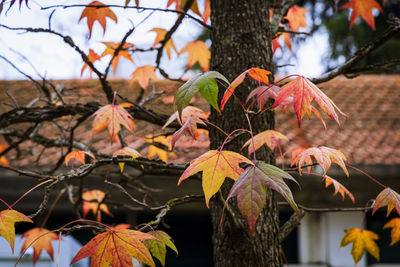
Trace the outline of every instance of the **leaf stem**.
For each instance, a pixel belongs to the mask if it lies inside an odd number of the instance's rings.
[[[350,168],[355,170],[363,174],[373,181],[374,182],[379,185],[385,189],[387,188],[387,186],[383,184],[376,179],[369,175],[365,172],[360,169],[357,168],[353,166],[346,163],[345,165]]]
[[[55,206],[63,194],[65,193],[66,189],[67,188],[63,188],[59,193],[53,202],[47,213],[45,218],[43,220],[40,226],[40,228],[44,228],[44,227],[46,224],[51,214],[55,207]]]
[[[226,137],[226,138],[222,144],[220,149],[219,150],[219,151],[223,151],[222,150],[225,144],[232,135],[237,132],[242,131],[247,132],[251,134],[249,130],[243,129],[237,129],[233,131]]]
[[[245,116],[247,120],[249,126],[250,136],[251,134],[252,145],[251,143],[253,150],[253,161],[255,165],[256,163],[256,154],[255,150],[254,137],[252,129],[252,126],[249,118],[248,113],[245,113]]]
[[[11,208],[13,207],[21,200],[27,195],[39,187],[43,185],[52,181],[54,180],[50,179],[48,180],[47,180],[35,186],[29,190],[25,193],[19,198],[11,205],[10,204],[9,209],[13,209]]]
[[[0,197],[0,201],[7,206],[9,210],[11,209],[10,205],[2,199]]]

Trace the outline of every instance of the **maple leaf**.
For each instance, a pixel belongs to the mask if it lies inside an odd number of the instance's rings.
[[[279,143],[279,139],[288,140],[288,138],[284,135],[277,131],[273,130],[266,130],[256,135],[252,138],[251,138],[243,145],[242,149],[247,146],[248,146],[248,151],[249,155],[260,148],[263,144],[265,144],[269,147],[272,152]]]
[[[130,85],[131,85],[136,81],[138,81],[139,85],[145,90],[146,90],[151,80],[152,82],[156,81],[157,79],[155,72],[155,67],[150,65],[144,65],[144,66],[136,68],[136,70],[132,73],[132,77],[130,81]]]
[[[221,74],[215,71],[212,71],[196,75],[180,87],[177,92],[175,96],[174,102],[177,108],[179,114],[181,114],[183,109],[189,105],[190,101],[195,94],[199,91],[202,96],[206,99],[206,101],[218,111],[219,111],[217,100],[218,96],[218,86],[216,80],[217,78],[229,84],[229,81]]]
[[[113,153],[113,157],[124,156],[130,156],[131,160],[133,160],[139,157],[141,157],[141,154],[136,150],[132,148],[128,147],[124,147],[120,149],[119,149]],[[125,164],[124,162],[119,162],[120,170],[121,168],[121,173],[123,173],[123,171]]]
[[[264,206],[266,201],[267,190],[271,189],[281,194],[287,201],[295,211],[299,213],[299,210],[294,200],[291,192],[289,188],[283,180],[284,179],[288,179],[298,183],[293,177],[279,168],[261,161],[257,161],[255,165],[250,166],[246,168],[233,185],[225,203],[227,203],[230,198],[236,196],[238,207],[243,216],[246,218],[251,232],[254,236],[256,221]]]
[[[179,52],[179,56],[180,55],[187,52],[189,54],[188,58],[187,67],[189,70],[197,61],[203,70],[203,71],[207,72],[209,69],[209,61],[211,57],[211,53],[205,42],[198,40],[190,42]]]
[[[300,27],[305,27],[307,26],[306,19],[306,13],[309,11],[305,8],[299,7],[298,5],[294,5],[289,9],[285,18],[286,19],[288,20],[290,30],[297,32]]]
[[[243,163],[254,164],[249,159],[235,152],[229,151],[210,150],[197,158],[191,161],[189,166],[182,174],[178,182],[178,187],[181,182],[198,172],[202,171],[202,185],[205,197],[206,205],[209,208],[209,200],[219,189],[223,183],[226,177],[236,180],[244,170],[239,167],[239,163]]]
[[[107,125],[108,131],[110,135],[112,143],[118,139],[118,133],[121,129],[121,125],[125,127],[127,130],[133,134],[132,117],[124,108],[118,105],[109,104],[102,107],[98,110],[91,116],[95,116],[92,127],[94,133],[104,129],[104,125]]]
[[[400,218],[395,218],[391,220],[384,225],[383,229],[392,228],[391,233],[391,240],[390,247],[399,241],[400,241]]]
[[[343,170],[348,177],[349,175],[347,169],[344,162],[348,159],[338,150],[323,146],[318,147],[312,147],[305,150],[296,158],[296,161],[299,169],[299,173],[301,176],[301,168],[306,161],[310,159],[314,158],[318,164],[322,167],[324,171],[324,176],[331,165],[332,162],[338,164]]]
[[[173,250],[177,254],[179,253],[178,252],[176,247],[172,241],[172,239],[168,234],[163,231],[157,230],[153,231],[147,233],[155,237],[155,239],[153,239],[145,240],[144,243],[154,257],[158,259],[162,265],[163,266],[165,266],[165,258],[167,250],[166,248],[167,246]]]
[[[91,63],[94,63],[96,61],[101,59],[101,58],[93,49],[89,49],[89,51],[88,58]],[[84,71],[88,66],[85,62],[81,70],[81,76],[82,76]],[[90,68],[89,67],[90,77],[92,74],[93,70]]]
[[[282,102],[293,94],[293,104],[296,115],[297,115],[299,127],[300,127],[301,121],[304,115],[309,111],[311,104],[312,100],[315,100],[325,114],[326,114],[330,117],[340,126],[338,116],[335,111],[336,110],[343,116],[347,119],[347,115],[342,112],[334,103],[331,99],[326,96],[316,85],[303,76],[298,76],[296,79],[292,80],[286,84],[281,87],[278,95],[276,96],[274,104],[271,108],[275,108],[281,104]]]
[[[0,13],[1,15],[2,8],[4,3],[8,1],[9,0],[2,0],[0,4]],[[16,1],[17,0],[11,0],[9,6],[8,10],[13,6]],[[21,9],[22,4],[24,0],[19,0],[19,9]],[[25,0],[25,3],[28,8],[28,0]]]
[[[113,229],[111,228],[107,231],[97,235],[89,241],[86,245],[82,247],[72,260],[70,264],[72,264],[87,257],[91,257],[91,267],[129,266],[133,266],[132,257],[150,266],[155,267],[155,264],[150,253],[142,241],[150,239],[155,239],[155,237],[151,235],[137,231],[128,229]]]
[[[250,92],[246,100],[246,104],[247,103],[249,102],[251,98],[256,97],[256,100],[258,104],[259,110],[261,111],[264,106],[269,99],[275,99],[275,98],[278,94],[280,89],[278,86],[274,85],[268,86],[263,85],[256,88]],[[284,105],[284,103],[281,104]]]
[[[340,183],[334,179],[326,175],[323,178],[324,182],[325,180],[325,185],[326,189],[329,185],[333,185],[335,190],[333,195],[335,196],[338,192],[341,195],[343,200],[344,200],[346,194],[352,201],[354,205],[355,201],[355,199],[354,197],[349,190]]]
[[[373,207],[372,214],[374,214],[378,209],[382,207],[387,206],[387,216],[390,216],[389,215],[394,208],[399,216],[400,214],[400,195],[389,187],[388,187],[381,191],[376,198],[375,202],[373,203]]]
[[[346,229],[345,234],[341,242],[341,247],[348,245],[349,243],[353,243],[351,251],[351,254],[353,258],[356,264],[361,258],[365,250],[366,250],[375,258],[379,261],[379,248],[375,241],[380,237],[373,232],[368,230],[364,230],[356,228]]]
[[[189,119],[191,117],[198,123],[205,125],[207,125],[203,122],[208,119],[208,114],[196,107],[190,106],[186,106],[182,111],[181,117],[180,119],[178,111],[177,111],[170,116],[167,121],[162,128],[164,129],[169,125],[175,120],[177,120],[181,126],[182,125],[187,121],[185,120]]]
[[[253,67],[245,71],[235,78],[234,80],[227,89],[224,94],[223,98],[221,102],[221,109],[222,111],[226,103],[229,99],[235,90],[243,81],[247,74],[252,78],[260,83],[269,84],[269,80],[268,75],[272,73],[271,72],[263,69]]]
[[[53,255],[54,251],[51,242],[53,240],[58,240],[59,238],[57,234],[48,230],[44,228],[34,228],[22,234],[22,238],[26,238],[25,242],[21,248],[20,254],[22,255],[31,245],[34,251],[33,254],[33,264],[35,264],[39,258],[43,250],[45,250],[53,261]]]
[[[183,11],[183,7],[186,5],[187,1],[188,0],[168,0],[167,7],[168,7],[174,3],[175,3],[175,9],[181,11]],[[202,16],[199,10],[197,2],[198,1],[194,1],[190,8],[190,10],[194,12],[196,14],[200,16]]]
[[[168,163],[168,155],[169,155],[174,158],[176,158],[177,157],[175,153],[166,150],[158,147],[154,145],[150,145],[148,151],[148,158],[151,159],[156,157],[156,156],[161,160],[166,163]],[[170,143],[171,137],[159,136],[158,137],[152,138],[146,138],[146,141],[150,143],[159,143],[164,146],[167,148],[165,149],[171,150],[171,146]]]
[[[204,10],[202,16],[204,22],[206,23],[209,19],[211,15],[211,13],[210,0],[205,0],[204,3]]]
[[[130,2],[130,0],[125,0],[125,6],[128,6]],[[135,0],[135,3],[138,8],[139,6],[139,0]]]
[[[151,31],[155,32],[157,34],[154,42],[152,48],[155,48],[160,42],[164,40],[165,36],[166,35],[168,31],[164,29],[160,28],[153,28]],[[172,48],[175,52],[177,52],[176,48],[172,39],[171,37],[166,43],[164,46],[164,48],[167,53],[168,58],[170,59],[171,57],[171,52]]]
[[[83,217],[85,218],[90,210],[91,212],[92,210],[93,215],[97,215],[96,219],[97,221],[101,221],[101,212],[103,212],[110,216],[113,216],[111,212],[109,210],[106,204],[100,204],[100,208],[98,203],[101,203],[105,197],[106,196],[104,192],[100,190],[90,190],[92,191],[87,191],[83,193],[82,192],[83,206]],[[97,201],[95,202],[92,201]]]
[[[74,150],[66,155],[65,159],[65,163],[68,167],[69,162],[72,160],[72,168],[74,164],[77,161],[82,162],[80,163],[85,164],[85,155],[87,155],[95,159],[95,156],[89,152],[87,152],[80,150]]]
[[[350,27],[351,29],[356,20],[360,15],[374,31],[375,29],[375,24],[374,17],[372,11],[372,9],[377,9],[382,12],[384,12],[383,11],[380,5],[374,0],[351,0],[351,1],[341,7],[341,9],[352,9],[350,20]]]
[[[112,65],[111,64],[114,73],[115,75],[119,62],[120,58],[123,57],[130,61],[134,63],[129,51],[127,49],[132,47],[134,45],[130,43],[125,43],[122,47],[122,48],[118,53],[113,60]],[[106,47],[101,56],[102,57],[106,56],[107,55],[111,55],[111,57],[113,57],[116,49],[120,46],[121,43],[109,42],[102,42]]]
[[[21,213],[14,210],[2,210],[4,211],[0,211],[0,235],[4,237],[10,245],[13,254],[14,251],[15,231],[15,225],[13,225],[17,222],[28,222],[33,223],[33,221],[28,217]]]
[[[5,156],[1,156],[0,159],[0,165],[6,166],[10,166],[10,164],[8,160],[7,160]],[[4,151],[4,150],[8,148],[8,145],[0,145],[0,153]]]
[[[93,25],[96,20],[99,22],[103,29],[104,34],[105,33],[106,27],[106,19],[107,17],[113,20],[117,23],[118,21],[117,17],[113,11],[108,7],[107,7],[102,3],[98,1],[93,1],[84,9],[79,20],[80,22],[85,16],[87,19],[87,23],[89,30],[89,38],[91,38],[92,30]],[[102,8],[93,7],[97,6]]]
[[[196,133],[197,131],[197,124],[195,120],[193,117],[189,117],[186,121],[182,126],[182,127],[175,132],[172,137],[171,142],[171,150],[173,150],[178,139],[185,133],[189,134],[193,139],[196,139],[197,137]]]

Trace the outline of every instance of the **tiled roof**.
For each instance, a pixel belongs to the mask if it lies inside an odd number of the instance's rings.
[[[322,145],[340,149],[347,156],[350,163],[355,164],[400,164],[400,76],[394,75],[367,75],[349,79],[340,77],[318,86],[350,117],[347,121],[341,119],[342,127],[341,131],[332,120],[324,116],[327,124],[327,131],[315,116],[310,119],[304,118],[301,127],[297,128],[297,120],[292,112],[287,113],[277,112],[276,121],[277,129],[292,140],[288,143],[283,143],[284,149],[307,143],[313,146]],[[81,80],[79,81],[54,81],[54,84],[64,85],[64,101],[68,103],[86,102],[94,99],[106,103],[96,80]],[[10,98],[6,95],[6,91],[13,95],[19,105],[25,105],[38,95],[37,90],[33,88],[31,83],[23,81],[0,81],[0,113],[10,109],[3,102],[11,103]],[[91,122],[89,118],[86,123],[78,128],[75,135],[78,140],[99,150],[103,153],[111,153],[120,147],[117,143],[111,146],[106,132],[91,135]],[[177,143],[177,158],[171,158],[172,162],[183,163],[187,162],[206,151],[208,147],[208,140],[206,135],[202,135],[195,141],[191,141],[189,137],[184,138]],[[22,152],[31,154],[28,158],[23,157],[15,161],[15,165],[29,165],[41,154],[38,165],[47,165],[53,161],[55,154],[60,155],[61,148],[52,148],[42,154],[42,147],[26,142],[22,145]],[[163,114],[172,114],[171,96],[180,85],[163,81],[156,84],[159,90],[165,90],[166,94],[146,104],[146,107]],[[148,148],[145,141],[142,137],[149,134],[157,135],[162,132],[159,127],[138,121],[135,135],[126,135],[126,141],[131,147],[139,149],[142,154],[146,155]],[[138,96],[140,90],[129,86],[127,81],[117,80],[112,82],[114,89],[133,100]],[[40,133],[50,138],[61,138],[57,127],[69,125],[70,121],[64,118],[57,121],[58,125],[54,123],[47,123]],[[193,104],[207,110],[209,106],[198,96]],[[146,91],[145,98],[150,93]],[[37,106],[44,103],[36,103]]]
[[[277,114],[277,127],[291,139],[294,139],[297,143],[308,142],[313,146],[322,145],[340,149],[352,164],[400,164],[400,75],[365,75],[350,79],[341,76],[319,86],[337,105],[344,112],[349,116],[348,120],[341,120],[342,128],[340,129],[330,118],[326,118],[327,130],[325,131],[323,126],[315,116],[310,120],[304,118],[300,129],[291,128],[296,124],[293,114]],[[287,118],[292,118],[293,122],[288,123]]]

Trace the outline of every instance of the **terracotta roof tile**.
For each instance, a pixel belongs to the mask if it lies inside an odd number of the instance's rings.
[[[347,121],[341,120],[342,130],[330,119],[324,116],[327,126],[327,131],[315,117],[303,119],[301,128],[297,127],[296,117],[292,112],[286,113],[276,112],[276,128],[292,140],[283,144],[283,150],[306,142],[314,146],[322,145],[340,149],[352,164],[400,164],[400,75],[366,75],[350,79],[340,77],[319,86],[349,117]],[[64,100],[68,103],[84,103],[94,99],[105,103],[105,99],[99,88],[99,84],[94,80],[81,80],[77,81],[55,81],[54,83],[65,87],[64,93]],[[11,102],[5,93],[6,89],[15,97],[20,105],[25,105],[38,96],[38,92],[29,82],[15,81],[0,81],[0,103]],[[118,143],[110,146],[109,138],[105,131],[92,135],[90,118],[84,124],[77,129],[75,135],[78,140],[105,153],[110,154],[119,147]],[[177,158],[171,162],[185,163],[205,152],[209,144],[207,136],[203,134],[197,140],[193,141],[188,137],[183,137],[177,144]],[[25,153],[31,154],[28,159],[19,159],[16,164],[21,165],[27,165],[40,156],[39,165],[46,165],[52,162],[55,154],[59,155],[67,149],[54,148],[47,150],[43,153],[43,148],[26,141],[22,147]],[[132,147],[138,149],[145,155],[147,151],[146,142],[143,137],[150,134],[155,135],[162,133],[161,127],[147,124],[139,121],[135,121],[136,125],[135,135],[126,135],[126,141]],[[158,90],[166,90],[165,95],[148,103],[146,107],[164,114],[170,114],[174,111],[170,101],[179,84],[162,81],[157,84]],[[68,119],[64,118],[51,123],[46,123],[40,133],[50,138],[62,138],[58,127],[72,124]],[[112,82],[114,89],[133,100],[139,95],[138,87],[130,88],[127,81],[116,80]],[[208,105],[198,97],[194,104],[208,111]],[[5,105],[0,105],[0,113],[11,108]],[[145,97],[150,93],[146,92]]]

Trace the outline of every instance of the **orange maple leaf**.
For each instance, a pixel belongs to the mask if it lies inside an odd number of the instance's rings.
[[[352,9],[352,11],[350,19],[350,28],[353,26],[356,20],[360,15],[374,31],[375,29],[375,24],[374,17],[372,11],[372,9],[377,9],[382,12],[384,12],[383,11],[380,5],[374,0],[351,0],[351,1],[341,7],[341,9],[347,8],[348,9]]]
[[[349,175],[345,164],[346,158],[340,150],[334,149],[328,147],[322,146],[318,147],[312,147],[305,150],[296,158],[296,161],[299,169],[299,173],[301,176],[301,168],[306,161],[310,159],[315,159],[318,164],[322,167],[324,171],[324,176],[331,165],[332,162],[338,164],[343,170],[348,177]]]
[[[175,3],[175,9],[178,10],[182,11],[184,6],[186,5],[187,0],[168,0],[167,7]],[[194,13],[200,16],[202,16],[200,12],[198,7],[197,0],[196,1],[195,0],[190,8],[190,10]]]
[[[109,104],[102,107],[93,114],[94,118],[93,124],[92,126],[93,132],[97,132],[104,129],[104,125],[107,125],[108,131],[110,135],[112,143],[118,139],[118,133],[121,129],[121,125],[125,127],[127,130],[133,134],[133,128],[131,120],[133,119],[131,115],[121,106],[112,104]]]
[[[10,166],[10,165],[9,161],[4,157],[6,156],[1,156],[0,159],[0,165],[9,166]],[[8,145],[0,145],[0,153],[4,151],[4,150],[8,148]]]
[[[101,59],[101,55],[100,57],[94,50],[90,49],[89,50],[88,58],[91,63],[95,63],[94,62]],[[88,66],[85,62],[81,70],[81,76],[82,76],[84,71]],[[93,70],[90,68],[89,67],[90,77],[92,74]]]
[[[26,238],[20,252],[21,256],[31,245],[34,251],[33,256],[33,264],[35,264],[39,258],[43,250],[45,250],[53,261],[53,255],[54,251],[51,242],[53,240],[58,240],[59,238],[57,234],[48,230],[44,228],[34,228],[22,234],[22,238]]]
[[[96,219],[97,221],[101,221],[101,212],[103,212],[110,216],[114,216],[113,215],[109,210],[106,204],[100,204],[100,207],[99,205],[103,200],[106,196],[104,192],[100,190],[90,190],[92,191],[87,191],[83,193],[82,192],[83,206],[83,217],[86,217],[89,211],[92,211],[93,215],[97,215]],[[92,201],[97,201],[95,202]]]
[[[152,82],[156,81],[157,79],[155,72],[155,67],[150,65],[144,65],[144,66],[136,68],[136,70],[132,73],[132,77],[130,81],[130,85],[131,85],[136,81],[138,81],[139,85],[145,90],[146,90],[151,80]]]
[[[164,40],[166,33],[167,35],[167,30],[160,28],[153,28],[151,31],[155,32],[157,34],[154,42],[152,47],[155,48],[160,42]],[[175,52],[177,52],[176,48],[172,39],[171,37],[166,43],[164,47],[164,48],[167,53],[169,60],[171,57],[171,52],[172,48]]]
[[[170,136],[167,137],[163,136],[159,136],[154,138],[149,137],[144,139],[149,143],[158,143],[166,147],[166,149],[164,149],[160,148],[155,145],[150,145],[148,149],[148,158],[151,159],[156,157],[156,156],[161,160],[166,163],[168,163],[168,155],[174,158],[178,157],[175,153],[170,151],[171,150],[171,146],[170,141],[172,137]]]
[[[288,138],[284,135],[277,131],[273,130],[266,130],[256,135],[252,138],[251,138],[243,145],[242,149],[247,146],[248,146],[248,153],[249,155],[260,148],[261,146],[265,144],[269,147],[271,151],[274,151],[275,147],[279,144],[279,139],[288,140]]]
[[[211,53],[205,42],[198,40],[190,42],[179,52],[179,55],[186,52],[190,55],[188,57],[187,68],[190,69],[197,61],[203,70],[203,71],[207,72],[209,69],[209,61],[211,57]]]
[[[239,167],[239,163],[243,163],[254,164],[249,159],[235,152],[227,151],[211,150],[190,162],[190,165],[181,176],[178,182],[178,187],[181,182],[198,172],[202,171],[202,185],[205,197],[206,205],[209,208],[209,200],[219,189],[223,183],[226,177],[236,180],[244,170]]]
[[[354,205],[355,201],[355,199],[354,197],[349,190],[340,183],[334,179],[326,175],[322,178],[325,182],[325,186],[326,188],[330,186],[328,185],[333,185],[335,190],[333,195],[335,196],[338,192],[341,195],[343,200],[344,200],[346,194],[352,201]]]
[[[346,233],[341,242],[341,247],[348,245],[350,243],[354,243],[351,250],[351,254],[356,264],[360,260],[365,250],[366,250],[375,258],[379,261],[379,248],[375,241],[380,237],[373,232],[368,230],[364,230],[356,228],[346,229],[345,232]]]
[[[89,152],[87,152],[80,150],[74,150],[66,155],[65,159],[65,163],[68,167],[69,162],[72,160],[72,167],[77,160],[83,164],[85,164],[85,155],[87,155],[95,159],[95,156]]]
[[[378,195],[373,205],[372,215],[373,214],[381,207],[387,206],[387,216],[390,216],[389,215],[394,208],[399,216],[400,214],[400,195],[395,191],[388,187],[381,191]]]
[[[125,6],[128,6],[130,2],[130,0],[125,0]],[[139,6],[139,0],[135,0],[135,3],[138,8]]]
[[[79,20],[79,21],[86,17],[89,30],[89,38],[91,37],[93,24],[97,20],[103,28],[103,32],[105,33],[106,27],[106,17],[107,17],[113,20],[117,23],[118,21],[117,17],[113,11],[108,7],[107,7],[102,3],[98,1],[93,1],[84,9]],[[93,6],[98,6],[99,8],[95,7]]]
[[[12,252],[14,252],[15,230],[15,225],[13,225],[17,222],[28,222],[33,223],[33,221],[28,217],[21,213],[14,210],[4,210],[0,212],[0,235],[4,237],[10,245]]]
[[[384,225],[383,229],[392,228],[391,233],[391,240],[390,247],[399,241],[400,241],[400,218],[395,218],[391,220]]]
[[[112,68],[115,75],[119,62],[120,58],[123,57],[130,61],[134,63],[129,51],[127,49],[133,46],[133,44],[129,43],[125,43],[122,47],[122,48],[115,57],[112,63]],[[106,48],[102,54],[101,57],[103,57],[107,55],[111,55],[111,57],[113,57],[116,49],[119,47],[121,43],[109,42],[102,42],[106,47]]]
[[[151,235],[130,229],[113,229],[111,228],[107,231],[97,235],[89,241],[86,245],[82,247],[72,260],[70,264],[72,264],[87,257],[91,257],[91,267],[99,267],[118,266],[122,267],[129,266],[133,266],[132,257],[150,266],[155,267],[155,264],[148,249],[142,242],[142,241],[156,238]]]
[[[289,9],[285,18],[286,19],[288,20],[290,30],[297,32],[300,27],[305,27],[307,26],[306,19],[306,13],[309,11],[305,8],[303,8],[296,5],[294,5]]]
[[[220,108],[222,111],[226,103],[229,99],[235,90],[243,81],[247,74],[253,79],[261,83],[268,84],[269,84],[269,80],[268,75],[272,73],[271,72],[263,69],[253,67],[245,71],[238,76],[237,76],[224,93],[223,98],[221,102],[221,106]]]
[[[329,97],[328,97],[313,83],[303,76],[299,76],[293,80],[282,86],[278,95],[276,96],[274,104],[271,108],[275,108],[281,104],[282,102],[293,94],[293,105],[298,121],[299,126],[300,128],[301,121],[305,114],[309,113],[311,103],[314,99],[325,114],[326,114],[334,120],[340,126],[338,116],[335,111],[336,110],[343,116],[347,118],[347,115],[342,112]]]

